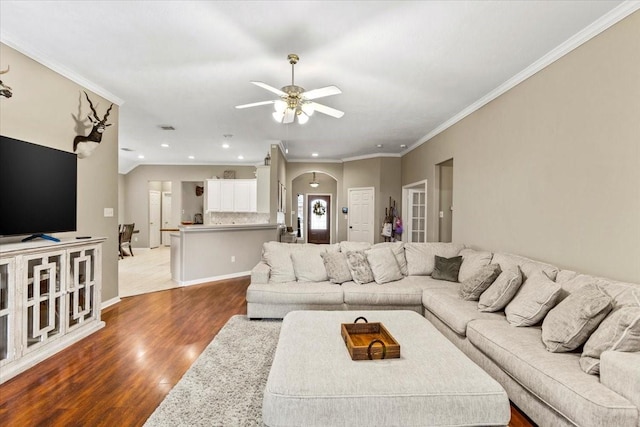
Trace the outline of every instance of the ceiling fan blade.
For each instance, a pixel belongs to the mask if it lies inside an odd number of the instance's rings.
[[[331,116],[335,118],[340,118],[344,116],[344,112],[341,111],[315,102],[311,102],[310,104],[312,105],[315,111]]]
[[[287,94],[281,90],[266,84],[262,82],[256,81],[252,81],[251,83],[262,88],[267,90],[279,96],[284,97],[282,96],[287,96]]]
[[[241,109],[253,107],[257,106],[273,104],[276,101],[270,100],[272,101],[264,101],[247,104],[246,104],[235,106],[236,109]]]
[[[333,86],[329,86],[309,91],[302,94],[303,98],[310,100],[333,95],[342,94],[341,90],[337,87],[332,85]]]

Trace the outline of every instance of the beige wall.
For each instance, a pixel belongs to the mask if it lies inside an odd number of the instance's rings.
[[[14,138],[70,152],[73,152],[73,139],[78,133],[77,124],[72,115],[87,118],[88,107],[83,93],[86,89],[0,42],[0,56],[3,68],[10,64],[10,72],[2,76],[3,82],[13,88],[13,98],[0,98],[0,134]],[[118,297],[118,232],[118,178],[117,168],[119,107],[114,104],[107,121],[112,124],[103,135],[102,142],[90,157],[78,160],[77,233],[58,233],[57,237],[68,238],[78,235],[88,235],[108,238],[103,247],[103,265],[102,300],[107,300]],[[99,114],[104,114],[111,102],[87,90]],[[114,216],[104,218],[104,208],[114,208]],[[89,132],[83,130],[84,136]]]
[[[215,176],[222,177],[225,170],[236,170],[236,179],[255,179],[254,166],[204,165],[185,166],[175,165],[142,165],[135,168],[124,176],[125,201],[122,222],[135,223],[139,233],[134,235],[133,247],[149,247],[149,206],[148,199],[149,183],[156,181],[170,181],[172,194],[172,215],[173,225],[177,226],[183,218],[181,205],[182,197],[182,182],[200,182]],[[188,219],[193,219],[193,213]]]
[[[622,280],[640,282],[640,77],[640,12],[636,12],[517,86],[402,158],[402,184],[428,179],[428,237],[431,241],[435,235],[437,202],[434,198],[435,165],[450,158],[454,159],[453,241],[497,251],[508,251],[551,262],[561,267]]]

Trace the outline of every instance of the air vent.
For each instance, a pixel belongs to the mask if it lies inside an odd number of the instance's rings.
[[[167,131],[174,130],[176,129],[173,126],[169,125],[160,125],[159,127],[163,130]]]
[[[122,151],[131,152],[136,150],[134,150],[129,148],[123,147],[119,149]]]

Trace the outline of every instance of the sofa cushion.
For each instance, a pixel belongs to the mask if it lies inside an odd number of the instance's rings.
[[[599,324],[611,310],[611,298],[602,291],[598,285],[588,284],[570,295],[550,311],[545,318],[542,325],[542,339],[547,349],[551,352],[564,352],[574,350],[584,343]]]
[[[591,374],[599,374],[600,358],[601,354],[605,351],[640,352],[640,306],[636,307],[623,307],[617,310],[606,317],[585,343],[580,361],[580,365],[585,372]]]
[[[367,242],[357,242],[347,241],[343,241],[339,243],[340,251],[345,253],[353,251],[363,251],[371,248],[372,244]]]
[[[298,246],[285,243],[275,242],[264,242],[263,247],[262,259],[270,268],[270,274],[269,281],[272,283],[282,283],[295,281],[296,277],[291,258],[290,246]]]
[[[463,300],[458,295],[460,284],[450,283],[448,287],[434,288],[425,290],[422,297],[422,303],[425,309],[432,313],[459,335],[465,336],[468,322],[475,319],[493,319],[505,317],[500,313],[487,313],[478,311],[476,302]]]
[[[638,409],[626,399],[599,382],[597,377],[585,374],[579,367],[579,354],[575,353],[554,354],[547,351],[541,341],[541,332],[539,326],[527,328],[512,328],[505,319],[499,320],[475,320],[470,322],[467,328],[467,336],[470,342],[497,364],[510,376],[540,399],[551,406],[575,425],[592,426],[633,426],[637,421]]]
[[[476,274],[461,282],[459,293],[461,298],[470,301],[478,301],[481,295],[496,279],[502,272],[499,264],[491,264],[480,268]]]
[[[365,254],[369,265],[373,274],[375,282],[379,284],[382,284],[399,280],[403,278],[403,276],[395,256],[391,247],[376,247],[365,251]]]
[[[404,244],[403,242],[383,242],[375,244],[370,249],[387,248],[391,248],[392,251],[400,268],[401,274],[402,272],[403,276],[408,276],[407,263],[405,253]]]
[[[458,282],[458,276],[460,267],[462,263],[462,256],[455,256],[450,258],[446,258],[435,255],[435,261],[434,268],[431,276],[435,279],[444,280],[454,282]]]
[[[404,244],[407,263],[408,275],[431,275],[435,264],[435,255],[447,258],[455,256],[465,247],[460,244],[436,242],[430,242],[428,243],[406,243]]]
[[[328,278],[321,254],[326,252],[302,250],[300,251],[293,251],[291,254],[292,261],[296,278],[300,282],[318,282],[327,281]]]
[[[360,285],[350,282],[344,283],[341,287],[344,293],[344,303],[352,305],[365,305],[394,306],[421,305],[423,291],[410,280],[404,279],[380,285],[373,282],[368,284]]]
[[[510,267],[513,269],[515,266],[519,266],[523,276],[523,280],[524,280],[535,271],[543,271],[551,280],[555,280],[559,269],[553,265],[534,260],[524,257],[518,255],[501,253],[495,253],[492,258],[492,263],[500,264],[503,271],[504,271]]]
[[[469,248],[465,248],[458,253],[464,258],[459,272],[458,281],[463,282],[470,279],[477,274],[484,267],[490,264],[493,254],[487,251],[479,251]]]
[[[354,282],[360,285],[372,282],[374,281],[374,277],[365,254],[364,251],[351,251],[346,253],[347,255],[347,262]]]
[[[502,271],[496,279],[481,295],[478,302],[478,310],[485,312],[493,312],[501,310],[508,304],[515,295],[520,287],[522,282],[522,275],[518,266],[511,264],[500,264]]]
[[[343,292],[341,286],[337,286],[328,282],[307,283],[303,282],[287,282],[289,283],[269,284],[251,284],[247,289],[246,298],[248,303],[275,304],[300,304],[333,305],[343,303]]]
[[[520,288],[518,292],[505,308],[506,319],[511,325],[521,327],[534,325],[541,321],[549,311],[555,306],[561,291],[561,286],[548,278],[544,272],[538,271],[529,276]]]
[[[346,254],[341,252],[327,252],[322,254],[321,254],[326,272],[329,280],[332,283],[339,284],[353,280],[348,266]]]

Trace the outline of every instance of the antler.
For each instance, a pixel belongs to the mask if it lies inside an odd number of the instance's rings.
[[[85,95],[89,103],[90,109],[91,109],[96,120],[100,120],[97,118],[99,117],[88,95],[85,90]]]
[[[108,117],[113,106],[113,102],[108,109],[102,121],[104,125],[105,123],[106,125],[106,121]]]
[[[10,66],[8,65],[6,70],[2,71],[0,71],[0,75],[9,72],[10,68]]]

